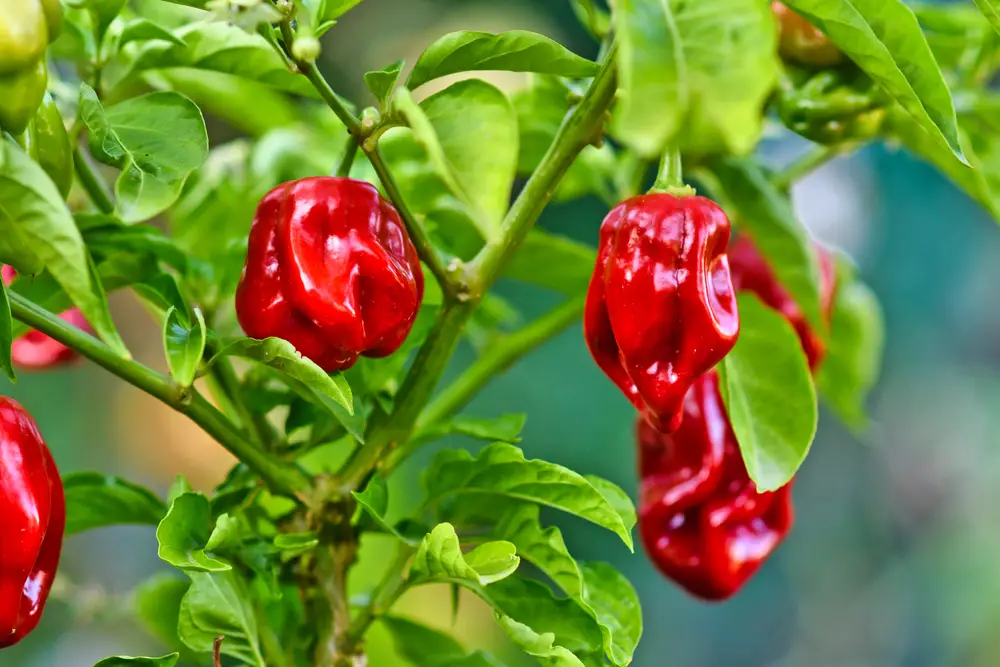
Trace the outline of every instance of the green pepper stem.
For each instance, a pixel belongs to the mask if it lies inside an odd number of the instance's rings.
[[[97,167],[93,163],[91,158],[77,144],[74,148],[74,167],[81,184],[99,211],[106,214],[113,214],[115,205],[110,193],[97,171]]]
[[[685,184],[683,176],[683,169],[681,153],[677,147],[672,147],[663,152],[656,178],[649,193],[666,193],[678,197],[692,196],[696,193],[693,188]]]

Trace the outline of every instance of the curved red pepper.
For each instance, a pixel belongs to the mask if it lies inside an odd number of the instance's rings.
[[[17,367],[27,370],[44,370],[65,365],[78,360],[80,355],[71,348],[38,331],[32,330],[13,340],[11,351],[12,361]],[[85,331],[90,332],[91,327],[78,308],[72,308],[59,315],[62,319]],[[4,265],[0,271],[5,285],[10,285],[18,273],[10,266]]]
[[[841,64],[845,59],[843,52],[820,30],[780,1],[772,0],[772,11],[779,25],[779,49],[781,56],[787,60],[806,66],[824,68]]]
[[[777,280],[766,261],[748,236],[742,234],[733,244],[728,253],[733,283],[737,290],[746,290],[754,293],[768,306],[782,314],[797,332],[811,369],[816,371],[825,356],[826,346],[822,337],[813,329],[798,305],[787,291]],[[828,324],[831,318],[836,286],[835,266],[829,252],[816,245],[820,268],[820,301],[821,311]]]
[[[683,399],[693,381],[717,364],[734,347],[739,331],[739,320],[726,252],[730,236],[730,223],[718,205],[703,197],[678,197],[668,194],[651,194],[628,199],[609,213],[602,224],[596,268],[588,292],[584,320],[585,339],[597,364],[656,428],[666,432],[677,429],[682,415]]]
[[[54,461],[38,430],[36,423],[20,404],[10,398],[0,397],[0,648],[11,646],[29,634],[39,622],[58,567],[65,525],[65,501],[62,483]]]
[[[236,295],[237,316],[245,332],[254,338],[281,337],[328,372],[352,367],[359,355],[383,358],[398,349],[410,331],[422,301],[424,284],[418,256],[395,208],[368,183],[346,178],[318,177],[286,183],[275,188],[261,200],[251,228],[246,263]]]
[[[647,552],[660,571],[694,595],[707,600],[722,600],[735,594],[778,546],[792,526],[791,483],[774,492],[760,493],[748,475],[719,392],[717,372],[711,371],[697,380],[685,398],[683,422],[674,434],[659,433],[640,418],[637,425],[641,487],[639,507],[639,528]]]

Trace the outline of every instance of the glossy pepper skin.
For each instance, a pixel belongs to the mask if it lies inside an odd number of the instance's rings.
[[[755,293],[763,303],[783,315],[797,332],[811,369],[816,372],[826,354],[826,347],[822,337],[812,327],[799,306],[787,291],[777,280],[764,258],[748,236],[742,234],[733,244],[729,251],[729,258],[734,286],[739,290],[745,290]],[[821,313],[828,325],[831,319],[836,287],[835,266],[829,253],[819,246],[815,246],[820,268],[820,301]]]
[[[783,3],[776,0],[771,3],[773,13],[779,25],[779,53],[786,60],[806,66],[822,68],[835,66],[845,62],[845,55],[829,39],[825,34]]]
[[[7,75],[19,72],[30,68],[43,58],[49,39],[49,32],[47,16],[40,0],[0,0],[0,75]]]
[[[79,359],[78,352],[34,329],[13,340],[11,349],[12,361],[18,368],[26,370],[46,370],[66,365]],[[77,308],[73,308],[62,313],[60,317],[64,320],[85,331],[91,331],[89,324]],[[5,285],[11,284],[17,274],[12,267],[4,265],[0,272]]]
[[[716,365],[734,347],[739,331],[739,320],[726,251],[730,236],[730,223],[718,205],[703,197],[678,197],[668,194],[649,194],[628,199],[609,213],[602,224],[596,266],[588,291],[584,319],[585,338],[595,361],[655,428],[668,433],[679,427],[685,394],[696,379]]]
[[[726,600],[738,591],[779,545],[792,527],[791,483],[774,492],[760,493],[748,475],[719,392],[717,372],[712,371],[698,378],[685,398],[683,422],[674,434],[659,433],[640,418],[637,423],[640,476],[639,528],[646,551],[659,570],[694,596],[711,601]]]
[[[368,183],[347,178],[320,177],[303,179],[278,186],[263,198],[257,210],[250,233],[246,262],[236,296],[237,316],[245,332],[253,338],[281,337],[328,372],[352,367],[360,355],[383,358],[398,349],[410,331],[422,301],[424,281],[417,253],[395,208]]]
[[[20,404],[10,398],[0,397],[0,520],[0,649],[16,644],[31,632],[39,622],[58,567],[65,526],[65,501],[62,483],[54,461],[38,430],[36,423]]]

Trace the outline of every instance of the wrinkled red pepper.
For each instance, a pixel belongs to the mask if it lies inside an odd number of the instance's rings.
[[[65,365],[79,359],[78,353],[69,347],[36,330],[31,330],[13,341],[11,349],[12,362],[18,367],[27,370],[44,370]],[[62,319],[85,331],[90,332],[91,327],[81,312],[75,307],[60,314]],[[10,266],[4,265],[0,271],[5,285],[10,285],[18,273]]]
[[[0,648],[8,647],[20,641],[36,627],[42,615],[58,566],[65,527],[65,501],[62,482],[53,459],[38,430],[36,423],[21,405],[10,398],[0,397]]]
[[[787,291],[778,281],[764,258],[748,236],[742,234],[733,244],[728,253],[733,283],[737,290],[745,290],[755,293],[765,305],[781,313],[797,332],[811,369],[816,371],[825,356],[826,348],[823,338],[813,328],[798,305]],[[831,319],[836,287],[836,276],[834,263],[828,251],[819,246],[815,246],[820,265],[820,300],[821,312],[828,325]]]
[[[237,316],[245,332],[253,338],[280,337],[328,372],[352,367],[360,355],[383,358],[398,349],[410,331],[422,301],[424,284],[418,256],[396,209],[369,183],[346,178],[316,177],[282,184],[265,196],[259,204],[250,233],[247,258],[236,296]]]
[[[640,480],[639,528],[647,553],[661,572],[695,596],[708,600],[721,600],[733,596],[779,545],[792,526],[791,483],[774,492],[760,493],[749,477],[719,392],[717,372],[711,371],[697,380],[685,398],[683,420],[678,430],[670,435],[658,432],[640,418],[637,424]]]
[[[712,201],[703,197],[680,197],[659,193],[633,197],[612,210],[602,223],[596,267],[589,287],[584,318],[585,337],[595,361],[654,427],[667,433],[679,427],[685,393],[697,378],[715,366],[734,346],[740,329],[737,308],[726,252],[730,237],[730,224],[723,211]]]

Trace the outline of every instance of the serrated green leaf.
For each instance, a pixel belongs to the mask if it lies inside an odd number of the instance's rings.
[[[789,0],[786,4],[822,30],[831,40],[890,95],[937,141],[952,151],[961,161],[965,161],[960,140],[956,115],[951,93],[913,12],[900,0]]]
[[[228,344],[209,361],[207,366],[211,366],[215,359],[224,356],[236,356],[251,359],[266,365],[334,401],[353,414],[353,399],[349,385],[341,373],[328,374],[312,361],[302,355],[289,343],[282,339],[273,337],[261,340],[248,338],[240,339]]]
[[[516,554],[514,545],[503,541],[488,542],[463,555],[459,539],[452,524],[441,523],[425,536],[413,558],[408,579],[411,586],[440,581],[451,581],[470,584],[477,587],[492,584],[507,577],[515,571],[520,561]]]
[[[211,507],[207,498],[201,494],[184,493],[173,501],[166,515],[160,522],[157,528],[156,535],[159,546],[158,554],[161,559],[175,567],[188,571],[219,572],[231,570],[232,566],[226,563],[207,556],[205,552],[211,533]]]
[[[171,374],[181,387],[189,387],[193,384],[206,347],[207,337],[205,321],[199,308],[193,309],[195,317],[193,321],[185,314],[172,306],[167,312],[164,320],[163,343],[167,361]]]
[[[524,72],[536,72],[568,77],[582,77],[593,76],[597,71],[598,65],[571,52],[561,45],[542,35],[526,31],[518,30],[495,34],[480,32],[456,32],[445,35],[425,49],[416,63],[407,81],[407,87],[413,89],[436,78],[459,72],[482,70],[500,70]]]
[[[818,416],[815,390],[804,353],[794,329],[780,314],[764,305],[754,294],[740,293],[738,303],[742,330],[736,345],[720,366],[720,388],[748,473],[761,492],[777,490],[792,478],[806,456],[816,432]]]
[[[150,491],[117,477],[88,472],[78,472],[65,475],[63,481],[66,500],[66,536],[109,525],[133,524],[156,525],[162,520],[167,510],[163,501]]]
[[[475,459],[465,450],[444,450],[438,454],[424,473],[423,481],[430,502],[439,502],[444,496],[453,494],[496,495],[534,502],[553,507],[585,519],[613,531],[632,549],[631,526],[602,493],[583,477],[567,468],[540,460],[526,460],[519,448],[503,443],[496,443],[485,447]]]

